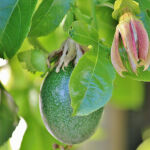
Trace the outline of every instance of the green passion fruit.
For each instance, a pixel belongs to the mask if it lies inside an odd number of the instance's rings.
[[[80,143],[84,141],[90,137],[94,132],[100,120],[103,109],[100,109],[86,116],[72,116],[73,109],[72,109],[71,105],[71,101],[69,93],[69,87],[68,89],[70,76],[71,75],[73,68],[73,66],[69,65],[63,72],[62,68],[58,74],[54,71],[50,72],[45,79],[41,88],[40,101],[40,109],[43,120],[46,127],[49,132],[58,140],[66,144],[71,144],[69,145]]]

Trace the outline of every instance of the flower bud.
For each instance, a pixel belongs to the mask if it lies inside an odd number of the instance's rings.
[[[150,63],[150,50],[148,34],[147,33],[142,22],[137,18],[129,12],[128,12],[126,13],[125,13],[120,17],[119,24],[117,25],[115,34],[114,39],[112,44],[111,53],[111,57],[112,63],[117,72],[122,76],[122,72],[127,71],[127,70],[124,65],[119,52],[120,41],[122,41],[124,47],[128,56],[128,58],[132,71],[136,73],[138,67],[144,66],[144,70],[145,70],[149,67]]]

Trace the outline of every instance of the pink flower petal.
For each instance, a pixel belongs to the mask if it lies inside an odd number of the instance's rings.
[[[133,61],[132,57],[131,59],[129,55],[128,54],[129,63],[130,61],[131,68],[134,73],[137,73],[137,64]]]
[[[129,55],[130,59],[132,59],[132,60],[135,64],[137,63],[139,59],[138,58],[138,53],[136,48],[136,44],[134,34],[133,28],[131,23],[127,22],[123,22],[119,24],[119,31],[120,31],[123,43],[128,55]]]
[[[119,24],[119,31],[120,31],[123,43],[128,55],[129,60],[132,70],[132,71],[136,73],[136,70],[138,66],[138,60],[139,62],[138,56],[138,52],[136,46],[136,40],[137,42],[135,30],[133,24],[130,22],[123,22]]]
[[[138,38],[138,46],[139,52],[138,56],[139,54],[139,59],[141,60],[145,60],[147,59],[149,44],[149,40],[148,35],[144,27],[144,26],[140,20],[132,20],[133,23],[136,29],[137,34]]]
[[[122,62],[121,57],[119,53],[119,32],[118,28],[116,28],[116,32],[114,38],[111,49],[111,60],[113,65],[116,70],[120,75],[120,76],[124,76],[122,74],[122,72],[127,71]]]

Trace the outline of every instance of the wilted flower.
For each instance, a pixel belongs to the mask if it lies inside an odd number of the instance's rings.
[[[112,44],[111,53],[111,57],[112,63],[117,72],[122,76],[122,72],[127,71],[126,67],[124,65],[120,55],[119,48],[120,42],[121,40],[123,44],[127,54],[129,62],[131,66],[132,71],[136,73],[137,67],[144,66],[144,70],[145,70],[149,67],[150,63],[150,57],[149,40],[148,35],[145,29],[143,24],[138,18],[134,16],[130,13],[126,13],[120,17],[120,20],[118,25],[117,25],[115,34],[114,39]]]

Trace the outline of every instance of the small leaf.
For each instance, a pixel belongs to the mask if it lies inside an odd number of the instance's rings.
[[[74,23],[73,21],[72,28],[69,32],[70,35],[73,40],[74,38],[74,40],[82,45],[87,45],[85,46],[91,45],[96,46],[98,43],[98,35],[95,29],[91,26],[83,22],[79,21],[75,21]]]
[[[46,0],[41,3],[34,16],[32,22],[31,30],[29,36],[36,37],[37,37],[41,36],[46,35],[51,32],[55,30],[59,25],[64,17],[67,13],[74,1],[75,0]]]
[[[71,76],[69,87],[71,99],[71,104],[73,108],[74,112],[74,115],[80,115],[78,116],[87,115],[93,112],[102,107],[108,102],[112,95],[113,83],[113,81],[115,77],[115,73],[113,68],[109,60],[104,57],[103,56],[104,51],[107,51],[102,47],[100,45],[98,49],[91,50],[88,52],[80,59]]]
[[[75,10],[74,14],[75,12],[75,17],[78,21],[82,21],[88,24],[91,24],[92,22],[92,18],[84,14],[79,10],[81,9],[75,8],[74,12]]]
[[[12,135],[12,134],[16,127],[19,121],[19,118],[17,114],[18,110],[17,112],[17,107],[12,98],[7,92],[4,88],[3,89],[0,82],[0,145],[4,144]]]
[[[3,55],[4,51],[9,58],[10,58],[14,56],[14,55],[20,47],[22,43],[26,37],[29,31],[30,25],[31,20],[32,16],[37,0],[18,0],[18,2],[13,12],[12,13],[11,17],[10,17],[2,37],[1,39],[0,46],[0,54]]]
[[[45,53],[40,50],[34,49],[36,50],[31,50],[22,52],[18,54],[18,57],[19,61],[25,64],[25,68],[34,73],[37,71],[42,72],[46,72],[48,68],[47,67],[47,58],[45,54]]]
[[[115,30],[117,25],[117,21],[116,21],[113,19],[111,14],[112,14],[113,9],[112,9],[108,7],[98,7],[96,11],[96,15],[97,23],[99,38],[103,43],[109,47],[111,47],[114,36]]]
[[[63,25],[64,31],[66,31],[67,32],[71,26],[71,25],[74,20],[74,15],[72,11],[69,11],[65,20],[64,27]]]

